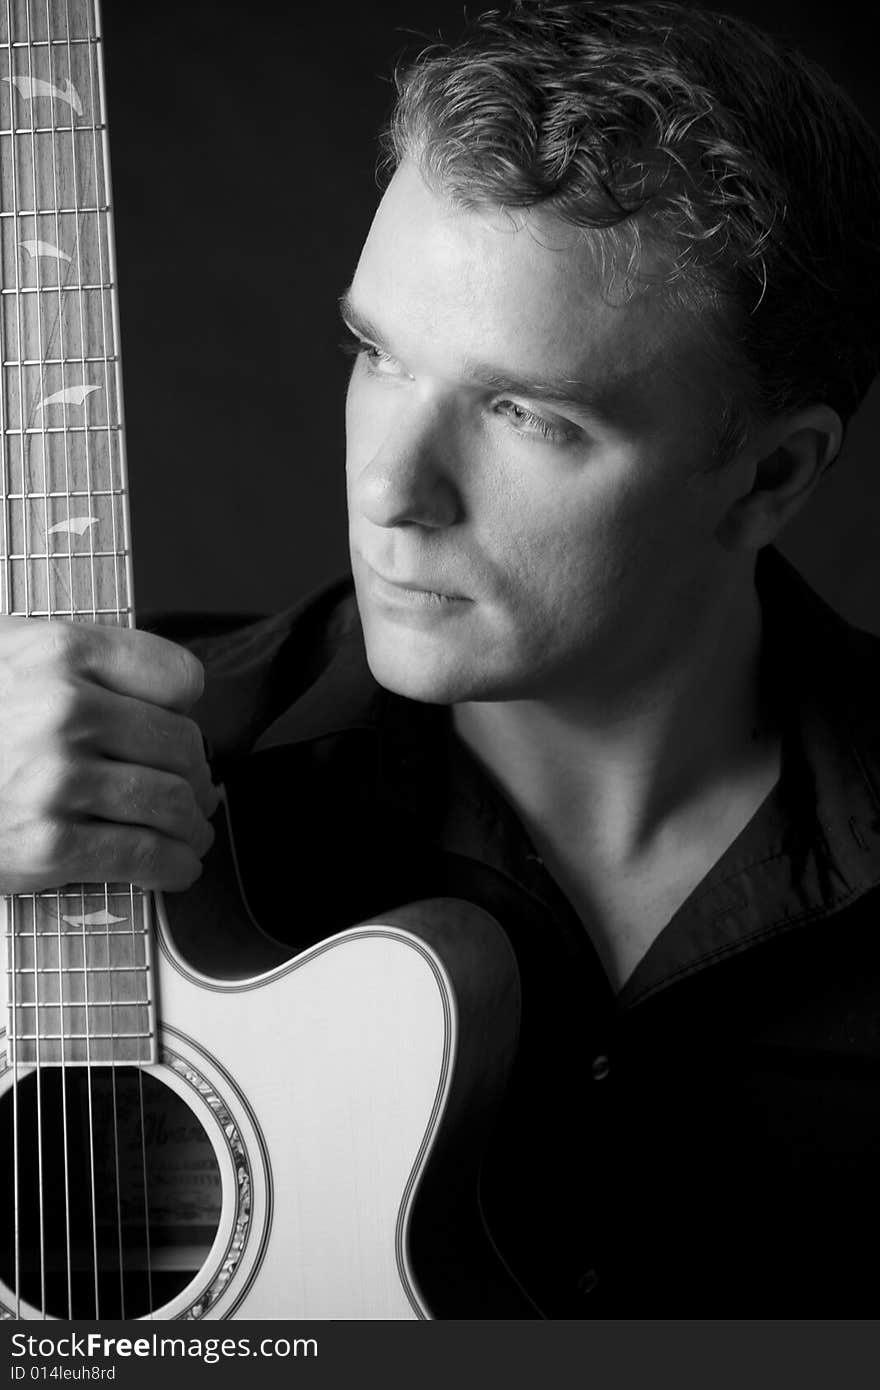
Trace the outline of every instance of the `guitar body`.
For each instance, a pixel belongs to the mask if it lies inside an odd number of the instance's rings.
[[[187,895],[157,904],[152,932],[159,1063],[143,1067],[93,1068],[44,1068],[39,1118],[35,1069],[18,1076],[18,1129],[32,1131],[25,1152],[42,1142],[43,1196],[41,1204],[35,1151],[19,1173],[19,1222],[24,1236],[16,1298],[8,1200],[0,1277],[0,1316],[21,1318],[68,1317],[71,1297],[74,1317],[369,1319],[535,1316],[495,1253],[481,1219],[478,1188],[480,1155],[517,1044],[518,984],[512,953],[497,924],[479,909],[451,899],[419,903],[342,932],[292,957],[254,924],[234,888],[234,861],[221,835],[201,883]],[[0,1148],[4,1192],[12,1193],[12,1068],[5,1052],[0,1057]],[[68,1149],[66,1185],[79,1212],[69,1260],[62,1151]],[[200,968],[203,955],[212,962],[213,975]]]

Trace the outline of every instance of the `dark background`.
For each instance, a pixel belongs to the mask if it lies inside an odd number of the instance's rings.
[[[343,412],[346,365],[339,352],[335,299],[349,281],[377,198],[375,132],[391,108],[394,59],[462,26],[461,0],[385,0],[342,8],[309,0],[290,3],[103,0],[126,395],[136,594],[139,613],[185,609],[261,611],[284,606],[346,567]],[[816,586],[850,618],[880,632],[880,478],[875,462],[880,393],[876,387],[852,426],[843,455],[808,513],[787,532],[785,548]],[[793,39],[846,86],[876,128],[880,115],[869,7],[767,1],[704,6],[738,13]]]

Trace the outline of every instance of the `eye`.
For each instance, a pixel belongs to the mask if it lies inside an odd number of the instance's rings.
[[[355,336],[340,342],[340,347],[344,354],[354,358],[356,362],[362,360],[370,374],[380,376],[407,376],[401,364],[378,346]]]
[[[519,403],[508,400],[502,400],[495,403],[493,410],[507,418],[518,432],[527,435],[536,435],[550,442],[565,442],[571,440],[575,433],[573,428],[551,423]]]

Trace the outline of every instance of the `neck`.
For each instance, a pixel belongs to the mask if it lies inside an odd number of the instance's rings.
[[[776,739],[760,700],[759,677],[761,618],[757,594],[750,578],[681,624],[678,633],[663,626],[666,645],[663,655],[642,669],[639,677],[617,684],[583,680],[547,699],[464,703],[454,709],[455,728],[520,812],[527,826],[554,835],[554,828],[622,865],[639,857],[686,808],[698,806],[708,791],[754,777],[757,768],[776,764]]]

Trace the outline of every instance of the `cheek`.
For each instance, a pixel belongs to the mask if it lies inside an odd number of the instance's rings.
[[[362,368],[356,362],[349,380],[345,402],[346,467],[350,477],[355,477],[362,468],[375,454],[381,444],[389,426],[387,402],[383,410],[384,398],[382,392],[370,387],[370,383],[364,381]]]
[[[496,537],[508,560],[508,570],[521,585],[536,591],[546,589],[549,603],[553,592],[570,592],[604,574],[610,578],[625,571],[639,551],[649,505],[636,489],[627,486],[618,469],[587,464],[574,466],[570,473],[520,475],[515,482],[497,490],[492,500]]]

